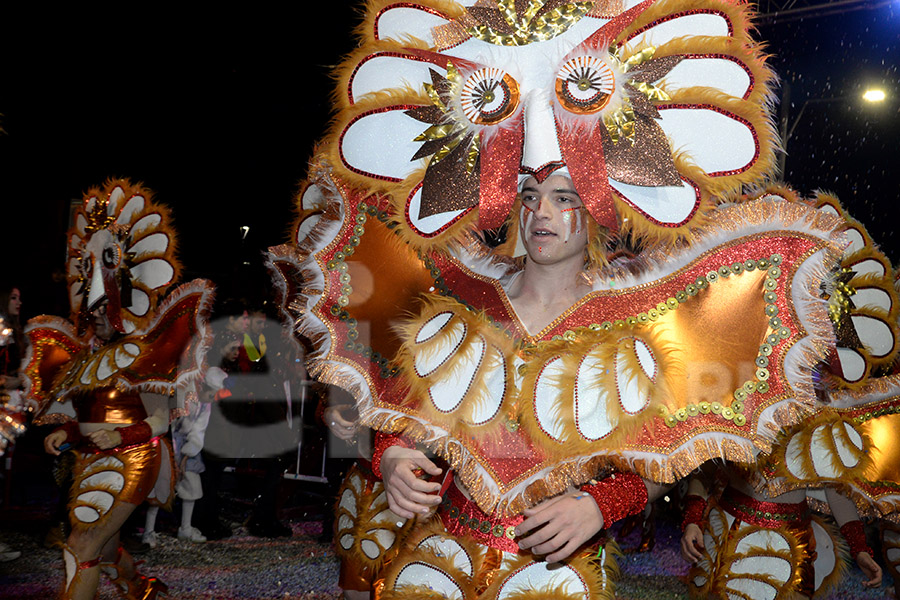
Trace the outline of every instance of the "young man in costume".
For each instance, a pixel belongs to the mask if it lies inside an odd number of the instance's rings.
[[[507,598],[529,589],[559,597],[609,597],[611,552],[577,550],[596,530],[645,505],[648,484],[669,485],[712,457],[748,464],[772,448],[777,432],[817,410],[812,374],[836,343],[822,289],[830,289],[845,241],[841,219],[776,191],[744,196],[746,187],[762,187],[773,170],[777,144],[769,112],[773,77],[750,33],[750,7],[736,0],[491,1],[373,1],[368,3],[360,47],[340,68],[335,126],[313,163],[292,242],[270,250],[276,280],[283,291],[282,308],[317,349],[307,359],[311,375],[353,393],[363,425],[379,430],[372,469],[382,476],[397,515],[424,517],[440,503],[437,517],[417,526],[376,587],[386,597]],[[605,265],[607,242],[628,237],[640,251],[632,260]],[[496,232],[506,221],[505,244],[493,249],[478,230]],[[453,469],[453,478],[424,455],[426,448]],[[580,506],[591,526],[569,516]],[[534,555],[563,563],[551,570]]]
[[[54,455],[70,449],[76,456],[69,505],[71,533],[63,549],[65,573],[60,598],[83,600],[95,598],[101,572],[109,576],[123,598],[147,600],[163,595],[168,588],[157,579],[139,574],[131,557],[119,544],[119,530],[138,505],[149,499],[163,505],[171,503],[173,492],[173,466],[167,432],[171,415],[182,414],[172,403],[177,388],[199,377],[209,339],[206,323],[212,298],[212,285],[199,279],[169,291],[180,271],[167,209],[153,201],[148,191],[125,180],[113,180],[87,193],[68,235],[68,277],[73,322],[47,315],[31,320],[26,331],[32,344],[25,370],[31,396],[41,403],[36,423],[63,422],[63,426],[46,437],[45,450]]]

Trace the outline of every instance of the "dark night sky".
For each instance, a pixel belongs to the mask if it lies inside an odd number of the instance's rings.
[[[68,202],[113,175],[142,181],[173,209],[187,277],[205,276],[220,284],[230,282],[236,265],[255,257],[260,249],[285,241],[293,199],[316,140],[325,132],[329,115],[329,68],[354,45],[349,32],[358,23],[351,3],[338,0],[325,9],[306,1],[288,12],[218,13],[206,15],[119,13],[55,15],[56,25],[24,20],[21,26],[7,19],[0,47],[0,111],[5,134],[0,136],[0,197],[2,204],[4,271],[0,281],[13,280],[24,289],[27,317],[40,312],[64,312],[55,302],[61,289],[50,284],[51,273],[63,266]],[[900,57],[900,8],[888,8],[759,27],[781,78],[790,84],[795,115],[807,98],[847,98],[808,105],[790,143],[786,177],[804,194],[820,188],[835,192],[883,245],[893,261],[900,260],[894,233],[895,207],[900,200],[895,153],[900,145],[900,105],[897,101]],[[895,99],[876,109],[863,107],[855,98],[870,82],[886,86]],[[250,234],[242,247],[239,226],[250,225]]]

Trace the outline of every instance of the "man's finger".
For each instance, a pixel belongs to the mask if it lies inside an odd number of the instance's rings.
[[[412,459],[412,461],[415,466],[424,470],[431,475],[438,475],[442,473],[442,469],[441,469],[430,460],[427,457],[421,456]]]
[[[576,540],[571,540],[558,551],[546,557],[545,560],[549,563],[561,562],[570,556],[580,545]]]

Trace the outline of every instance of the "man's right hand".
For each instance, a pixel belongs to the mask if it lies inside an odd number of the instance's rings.
[[[684,533],[681,539],[681,551],[683,559],[692,564],[698,562],[702,557],[702,551],[704,547],[703,540],[703,534],[699,526],[694,523],[689,523],[685,528]]]
[[[441,503],[441,497],[437,495],[442,485],[423,480],[418,477],[416,471],[423,470],[430,475],[435,476],[440,475],[442,471],[420,451],[399,446],[391,446],[385,450],[381,458],[380,467],[390,508],[398,516],[409,519],[421,514],[426,514],[435,506]]]
[[[46,452],[52,455],[57,456],[61,454],[59,448],[66,440],[68,436],[65,430],[57,430],[47,436],[44,441],[44,448]]]

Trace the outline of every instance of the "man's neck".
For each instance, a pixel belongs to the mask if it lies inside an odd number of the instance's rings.
[[[587,282],[582,276],[582,266],[579,260],[564,264],[544,265],[528,261],[520,277],[508,291],[509,298],[520,320],[530,334],[535,335],[551,323],[591,290]]]

